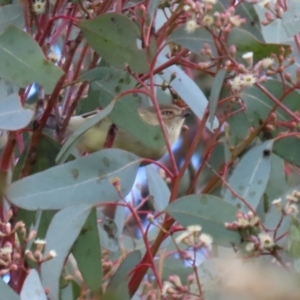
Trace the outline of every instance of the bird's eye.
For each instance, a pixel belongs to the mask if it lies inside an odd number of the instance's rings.
[[[166,111],[162,111],[162,115],[167,116],[172,116],[173,115],[173,111],[167,110]]]

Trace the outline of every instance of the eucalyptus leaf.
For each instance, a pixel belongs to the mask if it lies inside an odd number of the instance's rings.
[[[91,205],[81,204],[83,205],[71,206],[66,208],[58,212],[54,217],[50,225],[46,235],[46,241],[47,241],[44,252],[48,256],[50,251],[56,251],[57,256],[45,262],[41,266],[41,275],[43,286],[48,287],[49,289],[49,299],[58,299],[59,291],[59,277],[66,259],[73,244],[78,236],[90,213],[91,209]]]
[[[43,286],[42,286],[38,272],[34,269],[31,269],[25,280],[20,294],[21,300],[47,300],[47,297],[44,290]]]
[[[211,127],[213,127],[213,123],[217,106],[218,101],[220,97],[220,94],[227,71],[226,69],[220,69],[217,73],[213,81],[213,86],[212,84],[211,92],[209,100],[209,121],[211,125]]]
[[[245,112],[249,120],[254,126],[255,120],[257,117],[261,119],[266,119],[273,108],[274,108],[275,104],[273,100],[257,87],[253,86],[245,89],[241,93],[241,97],[245,103],[247,107]],[[276,99],[280,99],[280,98],[284,92],[284,87],[281,81],[273,80],[269,80],[261,85],[272,94]],[[300,110],[300,104],[297,100],[300,96],[299,92],[293,91],[287,95],[284,99],[284,105],[292,111]],[[290,115],[285,111],[278,107],[275,112],[278,120],[281,121],[287,121],[291,119]]]
[[[55,159],[60,150],[61,146],[57,141],[52,138],[48,136],[43,134],[40,138],[36,150],[36,159],[30,170],[32,172],[29,174],[34,174],[45,170],[55,165]],[[22,153],[18,160],[17,164],[14,169],[13,174],[13,181],[16,181],[19,177],[24,164],[28,155],[28,151],[29,143],[28,143]]]
[[[112,112],[109,115],[110,120],[119,127],[125,130],[135,137],[145,145],[150,148],[154,149],[163,147],[166,144],[160,126],[154,126],[150,125],[142,119],[138,113],[138,108],[141,101],[141,97],[134,95],[126,95],[117,101]],[[129,74],[123,71],[112,68],[104,67],[91,70],[81,76],[81,80],[87,80],[92,82],[92,86],[94,90],[100,90],[100,95],[99,104],[103,107],[109,104],[112,99],[122,92],[134,88],[137,83],[135,79],[131,78]]]
[[[208,101],[203,93],[193,80],[183,71],[177,66],[172,65],[164,70],[163,74],[160,75],[165,81],[169,82],[172,76],[176,73],[176,77],[170,82],[170,85],[176,92],[186,103],[199,119],[202,119],[205,113],[206,109],[208,105]],[[219,121],[215,116],[214,121],[212,126],[207,121],[206,127],[211,130],[216,129],[219,125]],[[169,61],[161,55],[158,55],[157,66],[161,65]]]
[[[21,129],[27,126],[31,120],[33,116],[33,111],[29,109],[24,109],[21,104],[19,96],[16,94],[12,94],[0,100],[0,128],[3,130],[8,130],[13,131]],[[1,63],[1,57],[0,59],[0,65]]]
[[[43,52],[36,41],[26,32],[10,24],[0,36],[0,77],[12,82],[20,87],[24,88],[30,84],[36,82],[43,86],[46,94],[51,93],[60,77],[63,75],[63,71],[57,66],[48,61],[45,57]]]
[[[8,5],[2,6],[0,8],[0,34],[7,26],[11,25],[14,25],[20,28],[24,28],[24,16],[23,5],[19,4],[12,4]]]
[[[292,257],[296,259],[299,259],[300,257],[300,224],[299,220],[295,219],[293,219],[289,230],[287,239],[286,248],[287,253]]]
[[[137,265],[140,262],[141,258],[141,254],[139,250],[136,250],[129,253],[118,268],[111,279],[107,287],[106,292],[108,294],[114,295],[114,297],[119,296],[118,300],[119,299],[130,299],[129,294],[127,287],[127,283],[129,282],[130,278],[129,274]]]
[[[235,15],[239,15],[241,18],[245,18],[247,23],[243,24],[243,29],[252,34],[260,41],[264,42],[263,36],[261,30],[260,21],[258,16],[252,3],[243,2],[239,2],[237,6],[236,5]]]
[[[272,53],[278,55],[280,54],[280,48],[283,47],[288,53],[289,49],[289,45],[285,44],[280,44],[264,43],[260,42],[257,38],[250,33],[240,28],[232,28],[229,34],[226,42],[228,47],[232,45],[236,46],[237,52],[237,56],[240,61],[242,55],[247,52],[253,52],[253,56],[256,61],[269,57]]]
[[[134,182],[136,173],[140,163],[140,159],[136,156],[126,151],[115,149],[105,149],[100,151],[59,166],[54,167],[42,172],[27,177],[13,183],[7,190],[7,196],[14,205],[28,210],[49,209],[61,209],[71,205],[78,205],[84,203],[92,205],[104,201],[110,201],[119,199],[119,195],[113,184],[116,179],[119,182],[121,195],[126,196],[131,189]]]
[[[298,0],[289,0],[288,7],[288,8],[282,15],[282,24],[286,32],[288,37],[292,37],[297,34],[299,33],[300,18],[300,4]]]
[[[20,296],[6,283],[4,282],[2,278],[0,278],[0,287],[1,297],[3,297],[3,299],[16,300],[21,300]]]
[[[150,165],[146,167],[146,172],[149,189],[149,194],[150,200],[152,203],[156,211],[160,212],[165,209],[168,204],[170,196],[170,191],[166,183],[163,179],[154,168]]]
[[[95,293],[99,295],[101,291],[102,287],[102,272],[101,255],[101,251],[97,225],[96,209],[94,207],[90,213],[82,229],[73,246],[71,251],[75,258],[79,269],[84,280],[88,287]]]
[[[298,137],[288,136],[290,137],[286,137],[278,139],[274,142],[273,152],[285,160],[297,166],[298,167],[300,167],[300,156],[299,154],[300,140]]]
[[[201,49],[203,48],[204,44],[208,44],[209,45],[213,55],[216,56],[217,54],[213,38],[210,32],[203,27],[195,29],[192,33],[187,34],[186,30],[185,25],[184,25],[175,29],[169,36],[166,42],[170,42],[178,44],[186,48],[196,54],[199,54]]]
[[[81,136],[92,127],[98,123],[109,114],[112,110],[115,104],[115,101],[111,101],[111,103],[109,104],[102,110],[93,117],[90,119],[86,121],[73,132],[61,149],[57,156],[56,161],[59,164],[64,162],[68,157],[70,153],[70,151],[72,147]]]
[[[267,141],[251,149],[245,154],[237,165],[233,170],[232,174],[228,180],[228,184],[233,191],[234,191],[248,203],[254,210],[258,207],[260,200],[264,193],[269,179],[271,167],[271,152],[273,144],[273,141]],[[224,195],[225,201],[234,205],[243,212],[248,212],[249,208],[240,199],[235,197],[230,190],[226,188]]]
[[[225,222],[233,222],[236,218],[237,209],[232,205],[215,196],[201,194],[203,195],[191,195],[180,198],[169,204],[165,210],[165,212],[172,216],[180,224],[185,227],[192,225],[199,225],[202,227],[202,231],[211,235],[215,244],[230,247],[234,244],[240,244],[240,235],[236,232],[227,230],[224,225]]]
[[[140,34],[135,24],[128,18],[122,15],[114,13],[107,13],[91,20],[85,21],[80,21],[78,24],[91,47],[102,57],[109,63],[115,67],[122,68],[127,64],[129,65],[131,69],[140,73],[148,72],[148,62],[146,50],[137,48],[137,40]]]
[[[272,153],[271,158],[271,170],[269,180],[266,189],[266,194],[268,197],[269,203],[275,199],[280,198],[288,188],[287,187],[285,176],[285,169],[284,160],[278,156]],[[276,143],[275,141],[273,149],[275,147]]]

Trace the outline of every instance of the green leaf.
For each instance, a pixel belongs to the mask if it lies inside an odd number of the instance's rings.
[[[4,130],[8,130],[13,131],[21,129],[27,126],[31,120],[33,116],[33,111],[29,109],[24,109],[21,104],[19,96],[17,94],[13,94],[8,96],[0,101],[0,128]],[[1,58],[0,63],[1,65]]]
[[[258,117],[263,120],[267,118],[272,109],[274,108],[275,104],[263,91],[256,87],[249,87],[241,92],[241,97],[246,104],[247,108],[245,112],[248,116],[248,120],[254,125],[255,121]],[[266,90],[268,90],[275,98],[279,99],[284,92],[284,88],[281,81],[273,80],[269,80],[262,84]],[[284,98],[284,105],[292,111],[300,110],[300,105],[298,99],[300,95],[297,91],[293,91]],[[290,115],[279,107],[275,111],[278,121],[287,121],[291,119]]]
[[[140,261],[141,259],[141,254],[139,250],[135,250],[135,251],[130,252],[122,262],[121,264],[111,279],[108,285],[106,290],[106,294],[111,295],[115,296],[114,297],[118,296],[117,300],[118,299],[130,299],[129,294],[127,287],[127,285],[130,279],[129,273],[135,268]]]
[[[63,75],[63,71],[58,67],[47,60],[44,55],[43,52],[37,43],[30,35],[18,28],[10,24],[6,29],[3,34],[0,35],[0,76],[5,79],[6,79],[23,88],[32,83],[36,82],[43,86],[47,94],[51,93],[60,77]]]
[[[176,92],[186,103],[199,119],[202,119],[206,110],[208,103],[207,99],[203,93],[193,80],[183,71],[177,66],[173,65],[165,69],[161,76],[165,81],[169,82],[171,77],[176,73],[176,77],[170,82],[170,85]],[[206,125],[208,129],[216,129],[219,125],[218,119],[215,116],[214,121],[212,127],[208,121]],[[168,61],[162,54],[158,56],[158,60],[157,67],[167,62]]]
[[[243,25],[243,29],[248,32],[249,32],[255,36],[258,40],[263,42],[264,41],[263,36],[261,30],[260,21],[258,16],[252,3],[242,2],[241,2],[236,6],[235,15],[239,15],[241,17],[246,19],[246,23],[244,24]]]
[[[0,288],[1,296],[3,299],[16,300],[21,300],[20,296],[6,283],[4,282],[2,278],[0,278]]]
[[[69,156],[70,152],[70,150],[72,147],[81,136],[88,130],[95,125],[109,114],[112,110],[115,104],[115,101],[111,101],[111,103],[106,107],[90,119],[86,121],[73,132],[61,149],[57,156],[56,160],[57,164],[60,164],[66,161]]]
[[[102,220],[101,221],[98,225],[99,234],[100,238],[100,242],[102,247],[112,252],[115,252],[119,250],[119,233],[118,228],[115,222],[111,219],[107,217],[101,212],[97,212],[97,218]]]
[[[46,240],[47,241],[44,252],[46,256],[50,251],[54,251],[58,254],[54,258],[43,263],[41,267],[41,276],[44,287],[48,287],[50,291],[48,295],[50,299],[58,299],[59,289],[59,277],[66,259],[73,244],[79,234],[89,215],[91,210],[90,205],[82,204],[84,205],[71,206],[59,211],[54,217],[47,231]]]
[[[296,137],[291,136],[289,137],[285,137],[275,140],[273,148],[273,152],[285,160],[297,166],[298,167],[300,167],[300,157],[299,153],[300,145],[300,139]]]
[[[269,203],[275,199],[281,197],[287,189],[287,186],[285,178],[285,168],[283,159],[278,156],[272,153],[271,158],[271,170],[269,180],[266,189],[266,194],[268,197]],[[273,148],[275,147],[276,143],[275,141]]]
[[[185,27],[185,25],[183,25],[174,30],[169,36],[167,40],[167,42],[172,42],[180,45],[186,48],[194,53],[199,55],[199,52],[201,48],[203,48],[204,44],[208,44],[210,47],[214,56],[218,55],[217,54],[217,53],[212,35],[206,29],[202,27],[197,29],[191,33],[187,34]],[[202,58],[201,54],[200,57]],[[205,58],[205,56],[202,57]]]
[[[289,229],[292,219],[293,218],[289,215],[284,216],[284,217],[281,223],[280,220],[282,216],[282,213],[276,206],[272,205],[270,209],[266,215],[264,225],[267,229],[271,230],[275,230],[277,228],[277,231],[276,237],[282,236],[282,238],[275,243],[279,246],[280,246],[284,247],[286,243],[286,236],[284,235]],[[279,225],[278,229],[277,227],[278,225]],[[285,202],[284,200],[283,203]]]
[[[97,226],[97,221],[96,212],[95,208],[93,208],[83,227],[72,248],[72,253],[75,258],[80,272],[84,280],[87,285],[92,291],[100,296],[100,294],[102,287],[102,275],[101,252],[100,244]]]
[[[44,290],[43,286],[42,286],[38,272],[34,269],[31,269],[24,282],[22,288],[20,295],[22,300],[31,300],[35,299],[42,300],[47,300],[47,297]]]
[[[282,24],[286,32],[288,37],[292,37],[297,34],[299,33],[299,28],[300,22],[299,18],[300,14],[300,5],[298,1],[299,0],[290,0],[288,4],[288,8],[282,15]]]
[[[233,170],[233,172],[228,181],[228,183],[232,190],[242,197],[254,210],[258,207],[259,202],[265,191],[269,179],[271,167],[271,153],[273,141],[267,141],[251,149],[243,156],[241,160]],[[248,212],[249,210],[245,204],[238,198],[233,195],[229,189],[226,189],[223,199],[228,202],[234,205],[243,212]]]
[[[160,126],[154,126],[150,125],[141,118],[138,113],[138,107],[142,98],[131,95],[127,95],[118,100],[109,116],[113,123],[125,130],[135,137],[145,145],[151,149],[160,148],[166,144]],[[83,80],[87,80],[92,81],[92,87],[96,90],[100,90],[100,97],[99,104],[102,106],[106,106],[115,97],[121,92],[134,88],[137,83],[135,79],[130,77],[129,73],[111,68],[104,67],[100,68],[94,69],[84,74],[81,78]]]
[[[279,44],[263,43],[258,40],[250,33],[242,29],[238,28],[232,28],[228,36],[227,41],[227,46],[235,45],[236,47],[239,60],[241,60],[242,55],[247,52],[253,52],[253,55],[256,62],[264,58],[269,57],[272,53],[278,55],[280,54],[280,47],[283,47],[286,51],[289,49],[289,45],[285,44]]]
[[[157,212],[160,212],[165,209],[168,204],[170,196],[170,191],[166,183],[154,168],[150,165],[146,167],[146,172],[149,189],[149,196],[150,200],[154,207]]]
[[[151,19],[153,18],[156,11],[160,3],[160,1],[158,0],[150,0],[148,6],[148,10],[147,8],[148,15],[150,18]]]
[[[299,220],[295,219],[293,219],[289,230],[287,239],[286,248],[287,253],[292,257],[296,259],[299,259],[300,257],[300,224]]]
[[[27,177],[13,183],[7,190],[7,196],[14,205],[28,210],[47,209],[51,210],[56,209],[61,209],[71,205],[78,205],[84,203],[92,205],[104,201],[110,201],[119,199],[118,193],[111,181],[117,178],[120,183],[121,189],[120,193],[124,196],[131,190],[140,161],[137,156],[122,150],[114,149],[105,149],[100,151],[59,166],[51,168],[47,170]]]
[[[224,201],[220,198],[210,195],[191,195],[180,198],[168,205],[165,211],[184,227],[199,224],[202,228],[203,232],[210,234],[217,245],[221,245],[229,247],[233,244],[240,244],[240,235],[236,232],[227,230],[224,225],[225,222],[233,222],[236,218],[237,209],[232,205]]]
[[[91,47],[102,57],[109,63],[114,66],[122,69],[127,63],[133,71],[140,73],[144,73],[148,71],[148,62],[147,55],[145,51],[137,48],[137,39],[141,37],[138,29],[134,23],[128,18],[122,15],[114,13],[107,13],[91,20],[78,22],[78,27],[79,26]]]
[[[287,32],[283,23],[283,19],[288,20],[286,19],[293,18],[297,13],[297,9],[295,10],[292,6],[290,10],[290,4],[297,2],[297,0],[289,0],[288,3],[288,8],[286,12],[282,12],[281,18],[278,18],[273,21],[269,24],[265,26],[261,26],[262,33],[265,41],[269,43],[282,43],[291,40],[291,37],[288,36]],[[265,14],[266,10],[267,9],[257,4],[253,6],[255,9],[260,20],[261,21],[266,19]],[[287,17],[285,17],[285,14],[287,14]],[[297,19],[297,17],[294,18]]]
[[[2,32],[6,27],[10,25],[14,25],[20,28],[24,28],[24,16],[23,5],[19,4],[10,4],[12,5],[8,5],[0,7],[0,32]]]
[[[223,82],[227,73],[227,70],[225,69],[220,69],[217,73],[213,81],[211,92],[209,99],[209,121],[211,125],[211,127],[213,127],[213,123],[217,106],[218,101],[220,97],[220,93],[223,85]]]
[[[61,147],[59,143],[52,138],[46,135],[42,135],[39,140],[36,150],[36,158],[35,162],[32,166],[30,174],[34,174],[46,170],[55,165],[55,159]],[[28,149],[29,143],[24,150],[19,158],[16,166],[13,173],[13,181],[15,181],[19,178],[23,165],[26,160],[28,153]]]

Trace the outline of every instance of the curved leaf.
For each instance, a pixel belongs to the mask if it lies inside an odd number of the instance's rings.
[[[223,82],[227,73],[227,70],[225,69],[220,69],[217,73],[213,81],[213,84],[211,89],[211,93],[209,99],[209,121],[211,125],[211,127],[213,127],[213,123],[217,106],[218,101],[220,97],[220,93],[223,85]]]
[[[24,28],[24,18],[23,5],[19,4],[9,4],[11,5],[7,5],[0,7],[0,32],[2,32],[6,27],[10,25],[14,25],[20,28]]]
[[[110,113],[109,117],[114,124],[130,133],[145,145],[150,148],[161,148],[166,144],[160,126],[153,126],[143,121],[138,113],[138,106],[141,99],[140,98],[132,95],[126,95],[117,101],[112,112]],[[83,80],[87,80],[92,81],[92,86],[94,90],[100,90],[100,96],[99,103],[102,107],[108,105],[113,98],[117,96],[120,92],[132,89],[137,83],[135,79],[130,77],[129,74],[123,71],[106,67],[103,67],[94,69],[84,74],[81,78]]]
[[[6,283],[4,282],[2,278],[0,278],[0,287],[1,297],[3,297],[3,299],[16,300],[21,300],[20,296]]]
[[[115,101],[111,101],[111,103],[106,107],[89,120],[87,120],[73,132],[61,149],[56,158],[57,165],[58,164],[63,163],[68,157],[70,153],[70,148],[75,144],[79,137],[83,135],[84,133],[108,115],[112,110],[115,104]]]
[[[137,40],[140,34],[135,24],[128,18],[119,14],[113,13],[107,13],[91,20],[78,22],[78,26],[82,31],[91,47],[102,57],[109,63],[119,68],[123,68],[127,64],[135,71],[141,73],[147,72],[148,68],[148,59],[145,51],[137,48]]]
[[[46,93],[51,93],[57,82],[64,72],[58,67],[47,60],[38,44],[30,35],[18,28],[10,24],[6,29],[3,34],[0,35],[0,76],[5,79],[6,79],[23,88],[32,83],[36,82],[42,85]]]
[[[76,260],[78,267],[85,282],[90,289],[99,296],[102,288],[102,274],[101,255],[101,251],[99,238],[97,226],[97,221],[96,212],[95,208],[93,208],[72,248],[72,253]]]
[[[135,251],[130,252],[122,262],[121,264],[111,279],[108,285],[106,290],[106,294],[111,295],[114,297],[119,296],[117,299],[130,299],[128,290],[127,285],[130,279],[129,273],[133,270],[140,261],[141,259],[141,254],[139,250],[135,250]]]
[[[199,55],[201,48],[203,48],[204,44],[208,44],[209,45],[211,50],[212,50],[213,55],[217,55],[217,53],[212,35],[204,28],[198,28],[194,31],[191,33],[187,34],[185,27],[185,25],[179,27],[170,34],[167,40],[169,42],[173,42],[182,46],[188,49],[194,53]]]
[[[289,45],[285,44],[279,44],[263,43],[256,39],[251,33],[239,28],[232,28],[229,34],[226,42],[228,46],[232,45],[236,46],[238,56],[240,59],[243,54],[247,52],[253,52],[253,56],[256,62],[257,61],[270,56],[272,53],[278,55],[280,54],[280,47],[284,47],[287,52],[289,52]]]
[[[299,153],[300,145],[300,139],[296,137],[290,136],[291,137],[287,137],[279,139],[274,142],[273,152],[285,160],[299,167],[300,167],[300,157]]]
[[[160,212],[165,209],[168,204],[170,196],[170,191],[166,183],[154,168],[150,165],[146,167],[146,172],[149,189],[149,194],[150,200],[152,203],[156,211]]]
[[[241,92],[241,96],[247,107],[245,113],[247,114],[249,121],[253,124],[257,116],[262,120],[267,118],[271,110],[274,108],[275,104],[263,91],[256,87],[251,87],[246,89]],[[281,81],[274,80],[269,80],[262,84],[275,98],[279,99],[284,92],[284,88]],[[292,111],[300,110],[300,105],[298,99],[300,95],[297,91],[293,91],[284,98],[284,105]],[[289,114],[278,107],[275,112],[277,117],[279,121],[287,121],[291,119]]]
[[[8,130],[13,131],[21,129],[27,126],[31,120],[33,116],[33,111],[29,109],[24,109],[21,104],[19,96],[16,94],[11,94],[5,98],[0,100],[0,128],[4,130]]]
[[[227,230],[224,225],[225,222],[233,222],[236,218],[237,208],[217,197],[210,195],[191,195],[180,198],[168,205],[165,211],[173,217],[178,222],[185,227],[198,224],[202,227],[203,232],[210,234],[217,245],[223,245],[228,247],[232,246],[232,243],[236,244],[240,244],[240,235],[236,232]]]
[[[254,210],[258,207],[260,200],[264,193],[269,179],[271,167],[271,152],[273,144],[273,141],[267,141],[251,149],[243,156],[241,160],[233,170],[232,174],[229,179],[228,182],[232,190],[242,197]],[[233,195],[229,189],[226,189],[224,195],[224,200],[237,206],[242,212],[248,212],[249,210],[245,204],[238,198]]]
[[[46,256],[51,251],[56,251],[57,256],[43,263],[41,267],[41,275],[43,286],[49,288],[49,299],[59,299],[59,277],[66,258],[74,242],[79,234],[89,215],[91,210],[90,205],[85,205],[81,205],[68,207],[58,212],[53,218],[46,235],[46,244],[44,252]]]
[[[34,269],[32,269],[27,276],[22,287],[21,294],[20,292],[21,300],[35,300],[33,299],[40,300],[47,300],[47,297],[44,290],[43,286],[42,286],[38,272]]]
[[[182,70],[177,66],[173,65],[165,69],[161,76],[165,81],[169,82],[171,77],[176,73],[176,77],[170,82],[170,86],[174,89],[179,96],[184,100],[199,119],[203,118],[205,111],[208,105],[208,101],[203,93],[193,80]],[[217,128],[219,125],[218,119],[215,116],[214,121],[212,127],[208,121],[206,124],[207,128],[211,130]],[[159,66],[168,61],[163,55],[158,55],[157,66]]]
[[[118,180],[120,184],[120,192],[124,197],[130,191],[135,179],[135,176],[141,160],[136,156],[126,151],[115,149],[105,149],[100,151],[59,166],[54,167],[47,170],[22,179],[13,183],[8,189],[7,196],[10,201],[17,206],[28,210],[47,209],[51,210],[56,209],[61,209],[71,205],[78,205],[84,203],[92,205],[104,201],[110,201],[119,199],[118,193],[116,189],[113,185],[112,180]]]

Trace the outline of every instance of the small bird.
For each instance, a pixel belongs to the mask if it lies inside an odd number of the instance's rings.
[[[156,160],[160,159],[167,151],[167,146],[165,145],[160,148],[151,148],[145,145],[122,128],[117,128],[115,135],[112,142],[112,148],[122,149],[135,154],[141,157]],[[108,133],[111,129],[113,125],[109,117],[106,117],[83,134],[78,140],[76,146],[79,151],[90,153],[103,149],[105,143],[107,139]],[[191,114],[188,110],[179,107],[174,105],[160,105],[161,114],[163,119],[170,144],[173,145],[179,137],[185,118]],[[72,116],[66,130],[65,137],[69,137],[75,130],[87,120],[98,112],[93,112],[78,116]],[[154,107],[149,107],[147,108],[139,108],[138,112],[141,118],[150,125],[160,125]]]

